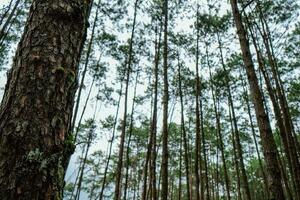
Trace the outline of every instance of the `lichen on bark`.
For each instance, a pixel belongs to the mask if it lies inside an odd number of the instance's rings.
[[[83,44],[86,36],[87,18],[90,4],[80,0],[33,0],[24,31],[17,49],[15,57],[8,78],[0,108],[0,200],[23,199],[62,199],[63,180],[66,166],[70,156],[74,150],[74,145],[70,138],[70,122],[72,115],[73,103],[76,90],[76,82],[77,70]]]

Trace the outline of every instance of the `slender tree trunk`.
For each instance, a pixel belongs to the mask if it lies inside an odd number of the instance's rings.
[[[20,15],[20,14],[22,10],[20,9],[18,9],[14,16],[14,17],[11,21],[11,22],[3,34],[2,39],[0,41],[0,48],[3,48],[4,46],[4,44],[8,35],[10,32],[14,24]]]
[[[237,5],[237,0],[230,0],[235,23],[237,30],[243,58],[246,70],[251,92],[251,94],[254,105],[258,123],[260,131],[262,144],[263,148],[264,156],[266,160],[266,165],[268,174],[270,198],[278,200],[284,200],[284,196],[281,181],[281,177],[280,170],[278,162],[278,154],[275,142],[273,137],[271,128],[268,116],[267,116],[264,108],[262,94],[259,87],[250,50],[250,47],[246,31],[242,22],[242,18]]]
[[[112,154],[112,150],[113,144],[115,137],[116,130],[118,118],[120,105],[121,101],[122,94],[123,88],[123,84],[121,80],[120,94],[119,95],[116,112],[114,120],[114,124],[113,129],[111,140],[109,146],[108,156],[107,157],[105,166],[103,178],[100,190],[99,200],[102,200],[103,198],[106,182],[108,169],[109,167],[110,162]]]
[[[224,152],[223,140],[221,134],[221,130],[220,119],[218,113],[216,104],[216,100],[214,92],[215,91],[212,82],[211,85],[210,83],[213,100],[214,108],[216,119],[217,130],[220,143],[220,147],[222,159],[224,170],[225,179],[226,183],[227,193],[228,198],[230,199],[230,194],[229,181],[226,164]],[[206,58],[209,69],[210,79],[212,80],[211,66],[209,58],[208,48],[208,44],[206,44]],[[222,55],[222,49],[221,51],[221,57]],[[202,122],[202,127],[203,125],[203,120]],[[208,180],[207,181],[207,186],[208,184]],[[209,196],[206,198],[209,199]],[[223,58],[222,56],[222,60],[223,62]],[[201,109],[202,111],[202,107],[201,105]],[[204,140],[204,139],[205,138],[201,139]],[[205,178],[207,179],[209,178]],[[224,68],[224,65],[223,66]]]
[[[282,176],[283,182],[285,186],[286,195],[288,198],[286,199],[293,200],[293,197],[292,192],[289,185],[287,174],[285,168],[285,166],[283,164],[281,159],[277,159],[279,160],[279,164]]]
[[[287,158],[289,168],[291,172],[291,177],[294,188],[296,191],[296,181],[295,168],[296,163],[292,163],[292,157],[289,139],[287,135],[288,135],[287,130],[284,125],[284,122],[281,113],[279,105],[278,106],[277,96],[271,83],[271,81],[267,71],[266,70],[264,61],[263,61],[261,53],[258,46],[256,42],[256,39],[254,35],[253,30],[249,26],[250,35],[253,41],[253,42],[256,52],[259,68],[263,75],[267,88],[273,107],[276,120],[280,135],[284,148],[285,153]],[[248,18],[246,16],[247,23],[249,24]]]
[[[83,117],[85,113],[90,97],[94,84],[95,80],[95,78],[93,78],[92,82],[89,89],[88,94],[85,101],[82,112],[81,113],[80,118],[77,125],[75,132],[76,137],[78,133],[80,128],[81,122],[82,124]]]
[[[84,172],[87,159],[88,154],[92,140],[92,138],[93,130],[91,130],[93,129],[89,130],[88,135],[88,140],[86,146],[85,154],[83,158],[82,165],[81,170],[80,168],[80,173],[78,181],[77,189],[75,195],[74,200],[80,200],[81,186],[82,186],[83,176]]]
[[[260,155],[260,151],[258,146],[258,142],[257,140],[255,131],[254,126],[253,120],[251,112],[250,104],[249,100],[249,96],[247,92],[246,83],[244,81],[243,77],[241,77],[243,89],[246,96],[245,95],[245,99],[247,107],[247,111],[249,118],[251,128],[252,136],[254,141],[255,147],[256,152],[259,163],[260,169],[262,173],[263,180],[265,187],[266,194],[267,198],[269,198],[268,189],[267,191],[268,187],[267,179],[264,167],[263,168],[262,160]]]
[[[190,180],[189,175],[190,177],[189,169],[189,165],[188,150],[187,137],[185,125],[184,110],[183,94],[182,89],[181,72],[181,66],[179,63],[178,67],[179,67],[178,71],[179,81],[179,92],[180,98],[181,116],[181,130],[183,135],[184,151],[185,168],[186,178],[187,195],[187,199],[190,200],[192,200],[191,196],[190,187]]]
[[[94,19],[91,36],[90,40],[89,40],[87,49],[86,56],[84,64],[84,69],[83,67],[82,75],[78,91],[78,93],[75,105],[73,119],[72,118],[71,131],[73,131],[74,130],[78,112],[81,98],[81,94],[84,87],[84,84],[86,73],[88,70],[89,62],[93,44],[94,42],[95,31],[98,19],[99,9],[100,9],[99,6],[97,6],[95,19]],[[77,130],[74,137],[75,143],[77,139]]]
[[[219,163],[219,150],[217,147],[216,154],[216,166],[215,173],[216,173],[215,177],[216,181],[215,179],[216,185],[216,193],[215,195],[217,200],[219,200],[219,167],[218,169]],[[218,138],[217,139],[217,143],[219,143]]]
[[[224,176],[225,180],[226,190],[227,199],[229,200],[231,199],[230,190],[230,181],[229,179],[227,167],[226,160],[225,156],[223,139],[221,131],[220,115],[217,108],[216,99],[215,90],[212,83],[210,84],[211,88],[211,89],[213,100],[214,109],[216,122],[217,131],[218,145],[219,150],[220,148],[221,153],[221,157],[223,165]],[[210,79],[211,77],[211,71],[210,73]]]
[[[182,146],[183,134],[181,130],[180,137],[180,151],[179,155],[180,153],[179,160],[179,180],[178,195],[178,200],[181,200],[182,192],[182,178],[181,180],[182,174],[182,151],[183,153]]]
[[[13,8],[6,20],[2,27],[1,26],[0,32],[0,41],[2,41],[5,35],[6,31],[13,19],[13,17],[16,13],[16,11],[21,1],[22,0],[17,0],[15,3]],[[2,23],[0,24],[1,25],[2,25]]]
[[[129,47],[128,60],[126,64],[127,67],[126,72],[125,94],[124,105],[124,113],[121,130],[121,136],[119,150],[117,167],[116,176],[116,180],[115,193],[114,200],[120,200],[121,196],[121,187],[122,171],[123,161],[124,147],[126,130],[127,118],[127,111],[128,95],[128,91],[130,79],[130,75],[132,70],[131,67],[133,60],[133,44],[135,33],[136,24],[136,20],[138,5],[139,0],[135,0],[134,10],[133,25],[132,29],[130,42]]]
[[[247,177],[245,168],[244,164],[242,146],[240,140],[239,133],[235,111],[231,94],[231,89],[229,89],[229,96],[228,98],[230,107],[231,107],[232,116],[234,128],[234,135],[237,153],[237,154],[239,161],[239,167],[241,171],[242,185],[243,188],[245,193],[245,197],[247,200],[251,200],[250,190]]]
[[[82,159],[79,164],[78,171],[78,172],[75,179],[74,186],[72,189],[71,196],[70,194],[69,200],[72,200],[75,194],[75,191],[77,191],[76,188],[80,175],[81,170],[83,163],[83,159]],[[85,149],[83,147],[82,154],[82,158],[84,155]]]
[[[0,198],[4,200],[9,199],[50,199],[61,198],[62,194],[64,169],[65,163],[68,159],[70,151],[67,147],[66,143],[69,136],[70,119],[72,114],[73,102],[75,90],[75,78],[83,44],[85,39],[87,22],[86,9],[90,6],[81,1],[55,1],[33,1],[25,29],[17,50],[12,68],[8,76],[8,80],[0,109],[0,130],[1,134],[0,163]]]
[[[198,18],[199,14],[199,6],[197,3],[197,12],[196,17],[197,17],[196,21],[197,25],[196,30],[197,34],[196,45],[196,84],[195,88],[196,92],[196,134],[195,153],[195,176],[196,196],[196,200],[200,200],[200,198],[203,199],[203,196],[200,196],[200,192],[199,189],[203,190],[202,185],[200,186],[201,167],[201,155],[200,151],[201,147],[201,143],[200,116],[199,99],[200,91],[200,87],[199,68],[199,26],[199,22]]]
[[[156,142],[157,128],[157,120],[158,92],[158,88],[159,76],[158,78],[159,70],[158,72],[160,58],[161,40],[162,27],[162,23],[160,21],[160,27],[158,40],[156,43],[156,52],[154,64],[154,74],[155,78],[154,89],[154,98],[153,113],[151,127],[152,144],[151,161],[151,169],[150,178],[152,181],[152,200],[156,200],[158,196],[157,194],[156,181],[156,159],[157,155],[156,152],[157,146]]]
[[[164,43],[163,64],[163,77],[164,82],[163,97],[163,117],[162,144],[162,165],[161,163],[162,180],[161,185],[162,183],[161,196],[161,200],[168,200],[168,102],[169,98],[168,89],[168,0],[164,0],[163,4],[164,16]]]
[[[7,16],[9,14],[9,10],[10,11],[13,4],[14,0],[10,0],[10,3],[5,7],[7,8],[3,8],[3,14],[1,13],[0,25],[2,25],[2,24],[4,20]]]
[[[239,161],[239,165],[241,172],[241,176],[243,185],[242,186],[245,192],[245,196],[246,200],[251,200],[250,188],[249,187],[248,180],[244,164],[243,153],[242,147],[239,134],[240,134],[238,128],[237,121],[234,108],[232,94],[230,85],[230,81],[228,75],[226,75],[226,89],[227,87],[229,105],[231,106],[232,116],[234,127],[234,135],[237,153],[237,154]],[[227,72],[226,67],[224,61],[222,50],[221,41],[219,36],[218,34],[218,39],[219,47],[221,58],[222,65],[224,72]],[[207,46],[206,47],[206,51],[208,52]],[[208,53],[207,54],[207,60],[208,58]]]
[[[130,160],[130,147],[132,135],[133,127],[133,120],[135,109],[135,105],[137,89],[139,74],[139,72],[137,71],[135,83],[134,90],[134,94],[133,99],[132,108],[130,116],[130,121],[129,132],[127,144],[126,155],[126,169],[125,180],[124,191],[123,200],[126,200],[127,194],[128,183],[129,175],[129,168],[131,163]]]
[[[161,30],[158,31],[158,29],[156,26],[156,33],[155,50],[154,71],[154,94],[153,105],[152,120],[150,130],[151,132],[149,136],[149,141],[147,149],[146,158],[143,176],[144,177],[142,197],[143,200],[146,200],[147,189],[147,185],[148,167],[150,158],[151,158],[150,171],[150,179],[152,183],[153,188],[152,193],[152,199],[155,200],[157,199],[156,180],[156,144],[157,122],[157,115],[158,93],[158,70],[160,57],[161,39]]]
[[[203,108],[202,104],[203,102],[201,98],[200,99],[200,104],[199,102],[200,112],[200,117],[201,133],[202,149],[204,165],[204,175],[200,177],[202,177],[202,197],[204,200],[204,183],[203,183],[205,180],[206,196],[206,200],[210,200],[209,186],[208,181],[208,165],[206,152],[206,148],[205,143],[206,145],[205,138],[204,128],[203,111],[202,107]],[[202,87],[200,91],[200,96],[202,96]]]
[[[238,157],[236,147],[236,143],[234,131],[232,116],[231,107],[228,103],[229,110],[229,114],[231,130],[232,135],[231,136],[233,148],[233,153],[235,168],[237,179],[237,199],[240,200],[242,199],[241,186],[240,174],[239,165]]]
[[[272,48],[271,34],[267,23],[261,8],[260,1],[257,0],[257,7],[259,11],[260,20],[262,25],[262,36],[268,59],[271,67],[272,77],[275,83],[275,88],[279,102],[280,107],[282,112],[282,118],[284,125],[286,138],[287,140],[291,165],[291,172],[294,184],[296,199],[300,199],[300,167],[299,158],[297,153],[296,144],[297,140],[293,136],[293,125],[292,121],[290,117],[289,108],[286,98],[285,93],[280,76],[278,70],[278,66],[276,58],[273,53]]]

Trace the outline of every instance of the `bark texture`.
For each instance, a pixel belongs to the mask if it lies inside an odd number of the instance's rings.
[[[62,193],[64,173],[67,157],[71,155],[72,149],[72,144],[69,131],[72,112],[74,95],[76,90],[76,82],[77,68],[84,40],[86,35],[87,19],[87,10],[90,5],[87,1],[75,0],[70,1],[64,0],[52,0],[46,1],[34,0],[31,7],[26,25],[14,59],[12,68],[8,74],[8,80],[0,109],[0,199],[4,200],[19,199],[61,199]]]
[[[262,142],[264,156],[266,161],[266,166],[268,174],[268,181],[269,185],[270,199],[282,200],[286,198],[284,198],[283,189],[281,183],[281,175],[278,160],[278,154],[275,142],[273,137],[269,119],[265,111],[263,101],[263,97],[258,84],[258,80],[255,72],[254,65],[251,54],[250,50],[250,46],[246,31],[244,26],[242,22],[242,18],[238,8],[237,1],[235,0],[230,0],[235,23],[236,27],[242,52],[243,59],[245,66],[250,87],[251,94],[254,105]]]

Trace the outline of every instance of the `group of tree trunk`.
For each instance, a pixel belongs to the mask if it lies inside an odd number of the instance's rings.
[[[89,186],[89,199],[111,199],[118,200],[135,199],[168,200],[172,199],[187,200],[241,199],[300,200],[300,153],[299,136],[283,79],[268,18],[263,9],[264,1],[256,0],[240,3],[236,0],[230,0],[231,12],[240,49],[238,54],[243,62],[238,64],[238,75],[243,95],[241,99],[245,111],[241,114],[236,102],[236,84],[231,78],[236,75],[225,57],[226,47],[223,41],[222,30],[213,16],[204,23],[199,2],[193,10],[194,32],[188,42],[180,41],[180,36],[173,33],[172,27],[175,23],[173,18],[184,2],[175,3],[170,0],[152,1],[156,10],[151,12],[151,33],[155,35],[153,42],[155,48],[147,53],[141,53],[143,44],[138,42],[141,24],[138,15],[145,10],[142,0],[134,0],[133,5],[128,44],[119,59],[123,68],[120,73],[120,88],[115,106],[116,112],[112,118],[111,136],[107,145],[107,151],[95,165],[100,169],[101,180],[84,187],[85,174],[92,173],[86,170],[93,163],[90,159],[96,126],[97,108],[90,122],[83,128],[83,122],[87,107],[98,78],[93,76],[86,99],[82,101],[83,95],[96,40],[98,22],[106,13],[99,2],[76,0],[54,0],[50,1],[32,0],[24,30],[19,42],[11,67],[7,73],[7,80],[0,108],[0,199],[6,200],[19,199],[62,199],[65,187],[65,175],[73,153],[77,147],[82,146],[78,170],[73,187],[69,196],[64,198],[77,200],[81,199],[84,188]],[[151,66],[149,75],[150,94],[146,96],[151,102],[147,128],[139,133],[135,117],[141,104],[138,100],[138,88],[142,81],[144,67],[139,66],[139,54],[150,54]],[[261,197],[256,197],[255,177],[249,173],[249,159],[247,159],[241,115],[249,120],[248,126],[260,172],[262,192]],[[13,0],[1,11],[0,26],[0,48],[8,37],[12,25],[20,14],[20,7],[25,1]],[[183,54],[194,60],[192,76],[186,77]],[[216,38],[218,56],[212,59],[209,37]],[[172,122],[176,101],[179,105],[179,126]],[[188,55],[181,52],[189,43],[193,44]],[[144,130],[146,134],[143,145],[137,141]],[[214,71],[219,71],[222,80],[216,80]],[[101,54],[95,68],[101,66]],[[213,119],[209,127],[208,111]],[[97,96],[96,109],[102,99]],[[86,131],[86,138],[82,141],[81,135]],[[218,61],[220,65],[219,70],[214,70]],[[122,119],[118,122],[119,113],[123,114]],[[78,72],[82,61],[82,73]],[[143,152],[136,160],[134,153],[138,155]],[[91,32],[88,36],[87,31],[90,26]],[[80,57],[83,51],[85,58]],[[275,139],[278,133],[280,140]],[[162,110],[159,103],[161,97]],[[200,47],[203,40],[204,48]]]

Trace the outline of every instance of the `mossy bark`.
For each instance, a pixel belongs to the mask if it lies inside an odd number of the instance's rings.
[[[34,0],[31,7],[23,35],[19,44],[13,63],[12,68],[8,74],[8,79],[0,109],[0,200],[17,199],[61,199],[65,169],[69,157],[73,151],[69,143],[70,134],[69,129],[73,106],[73,101],[76,89],[76,82],[77,68],[86,33],[88,4],[78,0],[52,0],[46,1]]]

